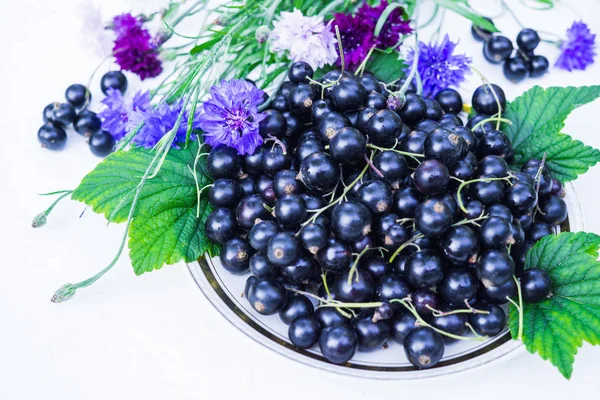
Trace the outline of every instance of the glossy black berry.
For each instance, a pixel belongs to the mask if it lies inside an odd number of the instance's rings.
[[[465,300],[470,303],[476,296],[479,286],[477,278],[471,269],[463,268],[453,268],[447,272],[438,287],[438,291],[446,303],[456,307],[466,306]]]
[[[371,276],[366,272],[359,269],[352,277],[349,283],[348,278],[348,274],[344,273],[340,274],[335,280],[331,289],[336,295],[339,300],[346,302],[355,302],[357,303],[370,301],[373,297],[375,292],[375,286]]]
[[[235,178],[241,173],[241,160],[236,150],[224,145],[220,145],[212,149],[207,158],[206,168],[210,177],[215,180],[221,178]]]
[[[333,138],[339,131],[341,129],[345,127],[349,127],[351,124],[347,117],[339,113],[335,112],[330,112],[323,116],[318,124],[318,131],[320,135],[322,141],[326,143],[330,142]]]
[[[103,75],[101,79],[101,89],[104,94],[108,96],[108,89],[112,89],[119,90],[123,94],[126,92],[128,85],[127,79],[123,73],[119,71],[110,71]]]
[[[360,203],[351,201],[341,203],[335,207],[332,215],[331,228],[332,232],[340,239],[350,242],[354,242],[360,239],[371,231],[371,224],[372,220],[368,207]]]
[[[423,98],[417,94],[411,93],[407,93],[405,96],[405,102],[402,108],[398,109],[398,113],[403,123],[407,124],[411,126],[425,117],[427,106]]]
[[[558,179],[552,177],[552,181],[551,194],[556,195],[557,195],[562,198],[565,196],[563,185]]]
[[[567,217],[567,207],[565,201],[556,195],[552,195],[547,197],[540,202],[539,209],[539,218],[551,225],[558,225],[562,223]]]
[[[363,184],[359,189],[357,198],[361,203],[367,207],[370,212],[376,215],[379,215],[389,211],[392,206],[393,194],[388,184],[380,180],[373,180]]]
[[[279,316],[283,323],[290,325],[296,318],[303,317],[312,317],[314,311],[314,307],[312,303],[306,296],[299,294],[295,294],[290,296],[289,296],[285,305],[279,312]]]
[[[463,105],[462,96],[454,89],[448,88],[442,90],[435,95],[435,99],[446,113],[450,113],[457,114],[462,111]]]
[[[525,302],[532,303],[539,302],[544,300],[551,296],[552,281],[548,273],[542,269],[532,268],[524,271],[520,279],[522,291],[523,299]]]
[[[348,244],[338,239],[330,238],[326,246],[317,253],[317,258],[319,263],[324,270],[336,273],[346,271],[350,268],[350,264],[352,260],[352,250]]]
[[[506,206],[502,204],[495,204],[488,207],[487,208],[487,213],[489,217],[498,217],[507,221],[510,223],[514,222],[513,221],[513,216],[510,209]]]
[[[290,111],[282,112],[282,115],[286,121],[286,128],[284,136],[288,138],[295,139],[301,132],[303,125],[302,120],[301,122],[301,117],[295,114]]]
[[[44,148],[51,150],[61,150],[65,147],[67,139],[66,133],[60,124],[50,122],[45,124],[39,129],[37,134],[38,140]]]
[[[521,57],[512,57],[504,61],[503,68],[503,72],[505,77],[510,81],[514,83],[520,82],[527,77],[529,69],[528,65],[526,60]]]
[[[380,279],[383,276],[391,272],[391,266],[386,259],[379,255],[374,255],[370,256],[364,256],[360,261],[359,266],[366,271],[376,280]]]
[[[444,353],[444,342],[441,335],[429,327],[419,327],[412,330],[404,339],[403,344],[406,355],[410,362],[415,366],[421,369],[431,368],[439,362]]]
[[[422,194],[414,188],[410,187],[404,187],[394,192],[392,211],[399,217],[402,218],[412,218],[416,209],[420,203],[422,199]]]
[[[517,287],[514,279],[510,279],[505,283],[498,286],[481,286],[479,293],[480,298],[488,303],[500,305],[504,304],[508,302],[508,298],[510,298],[517,294]]]
[[[56,103],[49,103],[44,109],[42,115],[43,119],[43,123],[54,122],[53,111],[54,108]]]
[[[485,212],[485,208],[483,204],[479,201],[475,200],[473,200],[466,203],[467,214],[466,212],[465,217],[468,219],[474,219],[483,216]]]
[[[257,194],[261,195],[267,204],[274,205],[277,196],[274,190],[273,185],[273,180],[270,176],[266,175],[262,175],[256,179],[255,187]]]
[[[302,197],[296,194],[291,194],[289,195],[285,195],[279,198],[275,204],[274,215],[277,221],[284,227],[297,227],[303,222],[307,214],[306,205]]]
[[[529,73],[531,77],[539,77],[544,75],[548,71],[549,67],[549,62],[547,58],[541,55],[535,55],[530,58],[528,63],[528,67]]]
[[[282,137],[285,135],[287,127],[287,122],[282,113],[276,110],[271,109],[263,111],[264,119],[259,122],[259,132],[262,137],[267,137],[271,136],[278,137]]]
[[[307,63],[303,61],[299,61],[293,63],[288,71],[288,76],[291,82],[298,83],[302,83],[307,82],[307,78],[312,78],[314,73],[313,68]]]
[[[349,319],[338,312],[335,308],[331,307],[324,307],[318,308],[315,312],[315,317],[321,327],[325,328],[338,325],[346,325],[350,323]]]
[[[411,299],[414,306],[418,314],[424,317],[428,317],[432,315],[432,311],[438,309],[441,301],[437,293],[430,289],[421,289],[414,291],[411,295]]]
[[[554,233],[553,229],[548,223],[541,221],[534,221],[530,229],[526,232],[526,236],[530,241],[536,242],[542,239],[543,237],[551,235]]]
[[[425,195],[433,195],[441,193],[445,191],[450,181],[449,171],[446,165],[437,160],[424,160],[417,168],[413,174],[413,180],[415,188],[421,193]]]
[[[526,29],[521,30],[518,35],[516,40],[519,48],[525,51],[533,51],[537,47],[541,40],[538,34],[535,30],[528,28],[524,28]]]
[[[453,166],[466,152],[468,145],[462,137],[450,130],[440,127],[431,132],[427,137],[424,144],[424,154],[427,159],[434,159],[440,161],[449,167]]]
[[[91,94],[84,85],[78,84],[72,84],[66,89],[65,96],[66,100],[75,107],[79,109],[91,101]]]
[[[227,208],[217,208],[207,218],[205,225],[205,230],[206,234],[211,241],[219,244],[223,244],[229,240],[235,237],[238,232],[238,227],[234,211]]]
[[[332,191],[339,181],[340,177],[340,172],[338,164],[328,155],[324,153],[315,153],[306,157],[302,162],[300,167],[299,178],[309,190],[315,192],[323,194]]]
[[[242,274],[248,271],[249,267],[249,261],[254,252],[247,241],[238,237],[235,237],[226,242],[221,249],[219,257],[222,265],[228,271],[233,274]]]
[[[478,303],[475,308],[479,310],[488,312],[487,314],[483,313],[477,313],[469,315],[469,322],[473,328],[479,335],[491,337],[495,336],[502,332],[506,324],[506,314],[500,306],[486,303]]]
[[[318,342],[321,331],[321,327],[315,319],[311,317],[303,316],[305,317],[298,317],[291,322],[288,331],[288,336],[293,344],[298,347],[305,349],[311,347]]]
[[[328,230],[320,224],[310,223],[301,229],[298,237],[302,246],[311,253],[315,255],[318,251],[326,246],[328,238]]]
[[[485,133],[481,138],[478,144],[477,153],[478,157],[484,157],[488,155],[494,155],[499,156],[503,158],[508,158],[512,150],[512,147],[507,137],[502,131],[493,130],[492,131]]]
[[[208,202],[214,207],[225,207],[232,208],[236,206],[244,195],[239,185],[235,180],[227,178],[222,178],[214,181],[208,192]]]
[[[466,126],[471,129],[474,134],[480,139],[484,133],[494,130],[496,125],[495,122],[491,121],[484,122],[480,124],[481,121],[487,120],[490,116],[483,114],[478,114],[469,119]]]
[[[431,322],[433,326],[443,331],[454,335],[463,336],[467,329],[468,315],[460,313],[458,314],[454,314],[442,315],[433,317]],[[452,312],[453,308],[448,306],[444,306],[441,310],[443,312]],[[454,339],[448,337],[444,337],[445,342],[452,342]]]
[[[467,263],[475,263],[479,248],[479,240],[475,231],[467,226],[463,225],[459,226],[451,227],[443,236],[440,242],[440,247],[445,258],[452,263],[456,265],[463,265]]]
[[[456,127],[463,126],[463,122],[462,121],[458,115],[454,114],[447,113],[438,121],[441,127],[451,130],[455,129]]]
[[[482,252],[481,256],[478,261],[476,267],[477,274],[479,278],[485,286],[498,286],[503,284],[513,277],[515,270],[515,265],[513,260],[505,249],[491,249],[486,251]]]
[[[362,76],[358,78],[360,82],[363,86],[367,92],[371,93],[373,91],[377,92],[381,92],[381,86],[379,82],[375,76],[367,72],[362,74]]]
[[[498,180],[489,180],[489,178],[496,178],[493,176],[481,176],[479,181],[470,184],[470,193],[473,199],[477,200],[487,206],[501,202],[504,197],[505,189],[503,182]]]
[[[64,126],[67,126],[74,122],[76,117],[76,111],[73,105],[69,103],[55,103],[52,112],[52,119],[55,123],[59,123]]]
[[[415,211],[414,220],[417,230],[427,237],[435,237],[441,235],[449,229],[453,221],[453,213],[449,206],[445,202],[435,199],[428,199],[419,205]]]
[[[389,324],[384,321],[379,321],[373,322],[373,312],[365,312],[356,317],[352,322],[352,326],[354,329],[358,339],[358,351],[363,352],[371,352],[380,349],[384,345],[388,338],[391,330]]]
[[[74,127],[75,131],[84,136],[88,137],[101,130],[101,121],[99,117],[94,112],[87,110],[83,110],[79,112],[74,121]]]
[[[494,64],[498,64],[507,59],[511,55],[514,48],[512,41],[506,37],[499,35],[491,37],[484,45],[483,50],[484,57],[490,62]]]
[[[299,142],[297,146],[295,151],[296,161],[300,163],[309,155],[316,153],[322,153],[326,151],[323,145],[320,140],[314,138],[310,138]]]
[[[282,146],[276,145],[266,149],[262,155],[262,168],[265,173],[270,176],[274,176],[280,171],[290,168],[291,164],[291,156],[289,152],[287,152],[287,148],[284,150]]]
[[[482,114],[493,115],[498,113],[498,101],[503,111],[506,107],[506,97],[504,92],[497,84],[484,84],[476,89],[472,97],[472,106],[478,113]],[[497,96],[498,100],[495,100]]]
[[[325,358],[329,361],[335,364],[343,364],[352,358],[357,350],[358,340],[356,333],[353,329],[345,325],[335,325],[322,330],[319,340],[319,347]]]
[[[269,261],[264,250],[256,253],[250,258],[249,263],[250,272],[251,272],[253,276],[260,279],[265,278],[277,278],[281,275],[280,272],[280,268]]]
[[[288,98],[288,106],[289,110],[298,115],[302,117],[306,117],[310,116],[312,109],[313,103],[317,98],[317,94],[312,85],[304,83],[300,83],[292,90]]]
[[[273,221],[259,221],[251,228],[248,237],[249,242],[252,247],[258,251],[265,250],[267,247],[268,242],[270,238],[280,231],[279,226]]]
[[[91,135],[88,142],[89,147],[91,152],[96,156],[101,157],[105,157],[112,153],[116,142],[113,136],[109,132],[101,130]]]
[[[267,254],[269,261],[278,266],[286,266],[294,263],[298,257],[300,251],[296,237],[292,234],[287,232],[279,232],[269,239],[267,247]]]
[[[403,124],[398,114],[391,110],[387,109],[383,109],[378,111],[369,119],[365,130],[371,142],[376,145],[384,147],[388,147],[394,145],[396,141],[401,136]]]
[[[383,176],[379,176],[379,174],[375,172],[375,176],[386,182],[391,186],[397,188],[400,184],[408,175],[410,171],[408,165],[404,156],[392,151],[384,151],[377,154],[373,160],[373,163],[377,169]]]
[[[398,344],[403,344],[404,340],[409,333],[417,327],[416,323],[417,323],[416,319],[412,313],[408,312],[398,312],[390,321],[391,330],[390,334],[390,338],[393,338]]]
[[[487,248],[500,249],[514,243],[514,240],[512,236],[511,225],[510,221],[499,217],[491,216],[483,221],[479,230],[479,236],[482,247]]]
[[[439,102],[433,99],[427,98],[422,98],[425,103],[425,109],[424,118],[429,120],[438,121],[442,118],[444,112]]]
[[[366,152],[366,141],[364,136],[358,129],[351,127],[344,127],[338,131],[336,135],[330,140],[330,153],[334,160],[342,164],[355,164],[360,161],[364,160]]]
[[[437,285],[441,282],[444,276],[444,266],[442,258],[436,252],[429,250],[424,250],[413,253],[407,260],[406,263],[404,276],[409,284],[415,288],[425,288]]]
[[[248,292],[248,300],[252,307],[258,312],[263,315],[271,315],[280,311],[284,306],[286,302],[287,296],[286,288],[278,281],[272,278],[264,278],[262,279],[258,279]]]
[[[255,194],[256,195],[245,196],[240,202],[236,208],[236,218],[239,226],[247,230],[250,230],[258,220],[269,220],[271,217],[268,211],[265,207],[266,205],[263,197]]]
[[[525,183],[517,182],[510,186],[506,189],[505,200],[505,204],[510,207],[513,212],[520,214],[531,212],[537,204],[538,198],[536,190],[532,185]]]
[[[352,79],[342,79],[340,83],[334,86],[331,92],[331,99],[334,106],[337,110],[350,111],[358,110],[362,106],[367,95],[367,92],[363,85]]]
[[[272,109],[278,111],[282,113],[283,112],[288,111],[287,104],[287,99],[285,96],[281,95],[275,95],[272,100],[270,105]]]

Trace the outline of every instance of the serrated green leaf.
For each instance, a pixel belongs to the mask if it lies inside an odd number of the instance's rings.
[[[545,237],[530,250],[526,258],[525,269],[538,268],[547,271],[553,282],[552,297],[539,303],[524,304],[523,327],[523,342],[530,353],[538,353],[543,359],[551,361],[567,379],[571,376],[575,354],[584,341],[594,345],[600,344],[600,264],[597,260],[600,243],[600,236],[592,233],[576,233],[567,232]],[[512,336],[516,339],[519,326],[519,316],[516,307],[510,306],[509,326]]]
[[[205,236],[203,226],[212,209],[205,198],[201,198],[200,207],[201,213],[200,218],[196,218],[197,208],[197,195],[196,184],[192,170],[198,147],[197,142],[191,142],[187,148],[171,150],[157,176],[147,181],[141,191],[129,232],[130,256],[135,273],[139,274],[161,268],[165,264],[172,264],[182,260],[193,261],[206,251],[213,255],[218,252],[218,247],[212,244]],[[139,148],[134,148],[128,151],[118,152],[109,156],[84,178],[73,194],[73,199],[86,203],[96,212],[104,215],[113,222],[122,222],[126,221],[139,182],[154,155],[150,150]],[[201,158],[197,170],[198,186],[203,187],[209,184],[210,180],[202,171],[203,163]]]
[[[464,0],[434,0],[438,5],[456,13],[470,20],[477,25],[482,28],[491,32],[499,32],[499,30],[491,23],[482,16],[474,12],[468,7],[468,3]]]
[[[513,101],[509,103],[503,116],[512,121],[512,125],[504,125],[503,129],[513,146],[515,154],[514,163],[519,166],[532,158],[541,159],[545,153],[548,166],[558,179],[564,182],[572,180],[600,161],[600,152],[560,132],[564,127],[565,120],[573,110],[600,97],[600,86],[579,87],[552,87],[545,89],[535,86]]]
[[[381,81],[387,83],[398,80],[405,76],[405,70],[407,66],[404,60],[400,59],[400,54],[396,52],[387,53],[378,51],[374,51],[368,61],[365,69],[370,72]]]

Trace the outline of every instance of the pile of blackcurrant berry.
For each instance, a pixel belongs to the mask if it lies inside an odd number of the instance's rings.
[[[484,42],[483,52],[484,56],[490,63],[497,64],[503,63],[503,71],[506,78],[514,83],[518,83],[528,76],[533,77],[540,77],[548,71],[549,67],[549,60],[544,56],[535,54],[534,52],[541,40],[538,34],[535,30],[528,28],[521,30],[516,38],[517,46],[516,51],[511,40],[505,36],[493,34],[489,31],[472,24],[471,33],[476,40]],[[492,22],[489,18],[488,21]]]
[[[454,340],[498,335],[506,326],[505,303],[517,293],[517,276],[525,301],[540,301],[550,296],[551,282],[546,272],[536,269],[523,271],[526,251],[568,217],[562,186],[540,159],[527,162],[518,172],[508,167],[513,155],[511,143],[489,115],[498,115],[507,100],[498,85],[482,85],[473,94],[472,105],[477,114],[464,125],[460,114],[464,105],[459,92],[446,88],[430,99],[414,93],[393,92],[369,73],[358,76],[333,69],[317,81],[309,64],[298,62],[290,67],[289,78],[272,98],[259,129],[265,141],[253,154],[239,156],[234,149],[221,145],[210,149],[205,170],[215,182],[208,189],[208,201],[215,209],[206,220],[205,231],[210,240],[221,245],[220,262],[231,274],[249,274],[244,295],[258,314],[277,314],[289,327],[289,338],[294,345],[306,349],[318,343],[325,358],[333,363],[346,363],[357,351],[368,352],[382,348],[391,339],[403,345],[408,359],[420,369],[435,366],[444,353],[444,346]]]
[[[72,125],[75,131],[88,139],[90,151],[96,156],[104,157],[111,153],[115,144],[113,136],[108,132],[101,129],[101,121],[94,111],[87,109],[91,99],[91,94],[86,86],[79,84],[72,84],[66,89],[65,96],[67,102],[63,103],[55,102],[46,106],[43,111],[43,118],[44,124],[38,131],[38,139],[42,146],[50,150],[61,150],[65,147],[67,139],[66,129]],[[125,75],[119,71],[112,71],[105,74],[101,80],[102,93],[106,94],[109,87],[125,92],[128,84]]]

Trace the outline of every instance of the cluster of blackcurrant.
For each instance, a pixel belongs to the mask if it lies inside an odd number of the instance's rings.
[[[402,344],[410,361],[419,368],[433,367],[443,355],[445,343],[457,339],[497,335],[505,328],[506,316],[502,307],[517,291],[517,275],[526,301],[539,301],[550,295],[551,282],[544,270],[523,270],[525,255],[535,242],[553,233],[553,227],[567,218],[562,186],[539,159],[526,163],[520,171],[512,171],[507,163],[513,156],[511,144],[489,115],[497,115],[507,102],[501,87],[484,84],[473,93],[472,104],[477,113],[465,126],[460,116],[464,104],[458,91],[446,88],[433,99],[411,93],[393,92],[369,73],[358,76],[335,70],[314,81],[311,66],[298,61],[289,68],[289,79],[272,98],[259,129],[265,143],[254,152],[240,157],[232,147],[216,146],[208,153],[206,171],[215,181],[208,189],[208,200],[215,209],[206,220],[205,231],[210,240],[221,245],[220,261],[226,270],[237,275],[251,272],[244,293],[254,310],[265,315],[277,314],[289,327],[289,338],[295,346],[306,349],[318,343],[325,358],[334,363],[345,363],[358,351],[375,351],[392,339]]]
[[[91,92],[82,84],[72,84],[66,89],[65,96],[67,102],[63,103],[55,102],[46,106],[43,111],[43,118],[44,124],[38,131],[38,139],[44,148],[51,150],[61,150],[65,147],[67,139],[66,129],[72,124],[75,131],[88,139],[90,151],[96,156],[104,157],[111,153],[115,144],[115,140],[109,132],[101,130],[101,121],[94,111],[87,109],[91,99]],[[123,94],[127,88],[127,79],[121,71],[112,71],[105,74],[101,80],[101,89],[105,95],[108,88],[119,89]]]
[[[473,37],[477,40],[484,42],[483,52],[484,56],[490,63],[497,64],[503,63],[503,71],[506,78],[515,83],[520,82],[528,76],[533,77],[539,77],[546,73],[549,68],[549,60],[544,56],[535,54],[534,52],[541,40],[538,34],[535,30],[528,28],[521,30],[516,38],[518,48],[515,51],[513,43],[509,38],[501,35],[495,35],[490,32],[473,24],[471,29]]]

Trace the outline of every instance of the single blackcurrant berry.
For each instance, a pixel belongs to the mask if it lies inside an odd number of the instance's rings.
[[[512,237],[511,222],[503,218],[492,216],[482,222],[479,232],[479,236],[481,244],[484,248],[490,248],[499,249],[504,248],[510,244],[514,244],[514,238]]]
[[[298,258],[292,263],[288,265],[281,267],[281,274],[287,282],[296,283],[301,283],[307,281],[312,275],[315,270],[314,265],[315,267],[314,261],[313,263],[314,258],[306,252],[302,252]]]
[[[439,160],[447,166],[452,167],[460,158],[466,154],[468,146],[463,138],[450,130],[440,127],[431,132],[427,137],[424,144],[424,154],[427,159],[432,159]]]
[[[310,116],[312,109],[313,103],[317,98],[317,94],[312,85],[303,83],[299,84],[293,89],[288,98],[288,106],[289,110],[298,115],[302,117],[306,117]]]
[[[278,137],[282,137],[285,135],[287,127],[287,122],[282,113],[276,110],[265,110],[262,114],[266,117],[259,122],[259,132],[262,137],[267,137],[271,136]]]
[[[492,37],[484,44],[483,51],[484,57],[490,62],[494,64],[498,64],[507,59],[512,54],[514,47],[512,41],[506,37],[501,35],[497,35]]]
[[[444,266],[442,258],[434,251],[425,249],[414,253],[407,259],[406,263],[404,276],[409,284],[415,288],[425,288],[437,285],[441,282],[444,276]]]
[[[479,292],[479,296],[488,303],[500,305],[507,303],[509,298],[510,298],[517,294],[517,287],[514,279],[510,279],[505,283],[498,286],[481,286]]]
[[[250,244],[256,251],[266,250],[269,239],[280,231],[279,226],[273,221],[259,221],[251,228],[248,235],[248,239]]]
[[[441,193],[445,191],[450,181],[449,171],[445,164],[437,160],[424,160],[417,168],[413,174],[413,180],[415,188],[421,193],[425,195],[433,195]]]
[[[551,195],[542,200],[539,207],[540,212],[539,214],[541,219],[551,225],[558,225],[562,223],[567,217],[567,207],[565,201],[556,195]]]
[[[530,241],[536,242],[540,240],[546,236],[552,235],[554,232],[553,228],[547,223],[542,221],[534,221],[530,229],[527,231],[526,236]]]
[[[417,230],[427,237],[435,237],[441,235],[449,229],[453,221],[453,213],[450,207],[445,202],[435,199],[427,199],[417,207],[415,211],[414,220]]]
[[[340,274],[335,280],[331,289],[336,295],[339,300],[346,302],[357,303],[366,302],[372,300],[375,292],[375,286],[371,276],[366,272],[358,269],[349,282],[348,278],[348,274],[344,273]]]
[[[212,149],[207,158],[206,168],[210,177],[215,180],[221,178],[236,178],[241,172],[241,160],[235,149],[224,145],[218,145]]]
[[[526,60],[521,57],[512,57],[504,61],[503,68],[503,72],[505,77],[510,81],[514,83],[518,83],[527,77],[529,68]]]
[[[245,197],[240,201],[236,208],[236,218],[239,226],[249,231],[255,224],[259,220],[268,220],[272,218],[268,211],[263,197],[257,194],[253,194]]]
[[[393,193],[389,186],[384,181],[378,180],[373,180],[373,181],[362,184],[358,192],[357,199],[365,206],[366,206],[371,213],[378,215],[385,213],[392,208]]]
[[[475,308],[488,313],[477,313],[469,315],[469,322],[475,331],[480,335],[491,337],[498,335],[505,328],[506,322],[506,314],[500,306],[486,303],[478,303]]]
[[[456,307],[466,306],[465,302],[471,302],[476,296],[479,286],[477,278],[470,268],[453,268],[447,272],[438,287],[438,291],[446,303]]]
[[[288,76],[291,82],[298,83],[303,83],[307,82],[308,78],[312,78],[314,73],[313,68],[307,63],[303,61],[293,62],[288,72]]]
[[[315,318],[318,322],[321,327],[324,328],[340,325],[347,325],[351,322],[347,317],[339,313],[335,308],[331,307],[325,307],[321,308],[317,308],[315,312]]]
[[[311,223],[302,228],[299,234],[299,238],[300,242],[304,248],[313,254],[317,254],[318,251],[326,246],[328,239],[329,232],[326,228],[319,224]]]
[[[502,110],[506,109],[506,99],[504,91],[497,85],[493,84],[484,84],[477,88],[473,94],[472,99],[472,103],[473,107],[477,112],[482,114],[493,115],[498,113],[498,101]]]
[[[477,274],[484,286],[498,286],[503,284],[513,277],[515,270],[515,265],[513,260],[505,249],[489,249],[491,250],[484,251],[478,261],[476,267]]]
[[[519,48],[524,51],[533,51],[537,47],[541,40],[538,34],[535,30],[528,28],[524,28],[526,29],[521,30],[518,35],[516,40]]]
[[[269,261],[264,250],[256,253],[250,258],[249,263],[250,272],[251,272],[253,276],[260,279],[265,278],[277,278],[281,275],[280,268]]]
[[[394,144],[401,136],[403,124],[401,118],[393,111],[388,109],[384,109],[377,112],[367,121],[366,132],[369,137],[370,141],[376,145],[385,147],[394,145]]]
[[[523,298],[524,301],[531,303],[539,302],[544,300],[551,296],[552,281],[548,273],[542,269],[532,268],[524,271],[520,279]]]
[[[355,80],[351,79],[342,79],[340,83],[334,86],[331,92],[332,103],[337,110],[344,111],[353,111],[357,110],[362,106],[367,95],[367,92],[363,85]]]
[[[44,148],[51,150],[61,150],[65,147],[67,139],[66,133],[60,124],[50,122],[43,125],[38,131],[38,140]]]
[[[405,102],[402,108],[398,112],[399,115],[404,123],[412,126],[417,122],[424,118],[427,106],[423,98],[416,94],[410,93],[405,94]]]
[[[69,103],[54,103],[54,107],[52,113],[52,117],[54,122],[62,124],[63,126],[67,126],[74,122],[76,117],[76,111],[74,107]]]
[[[426,106],[424,117],[426,119],[435,121],[439,121],[442,117],[444,113],[443,109],[438,101],[428,98],[423,98]]]
[[[332,216],[331,227],[332,232],[340,239],[350,242],[354,242],[360,239],[371,231],[371,215],[368,208],[364,205],[353,201],[349,201],[341,203],[334,208]]]
[[[221,263],[226,270],[234,274],[242,274],[249,270],[249,261],[254,252],[247,241],[240,238],[232,238],[223,245],[219,256]]]
[[[79,109],[83,107],[90,102],[91,98],[91,94],[85,86],[80,84],[72,84],[66,89],[65,96],[66,100],[75,107]]]
[[[367,97],[365,103],[366,108],[367,107],[371,107],[375,109],[379,110],[383,109],[387,107],[386,97],[380,93],[376,92],[372,92],[367,95]]]
[[[528,65],[529,73],[531,77],[539,77],[544,75],[548,71],[549,67],[549,62],[547,58],[541,55],[535,55],[530,58]]]
[[[365,158],[366,146],[366,141],[364,136],[358,129],[351,127],[344,127],[338,131],[336,135],[330,140],[330,152],[335,161],[342,164],[355,164]]]
[[[340,179],[340,172],[338,164],[328,155],[324,153],[314,153],[304,158],[300,167],[299,178],[310,191],[321,193],[327,193],[334,189]]]
[[[451,88],[447,88],[442,90],[435,95],[435,99],[439,104],[443,110],[447,113],[457,114],[462,111],[463,107],[463,103],[461,95],[456,90]]]
[[[272,278],[266,278],[262,279],[258,279],[250,288],[247,298],[252,307],[261,314],[266,315],[271,315],[280,311],[285,305],[287,298],[287,292],[283,284]]]
[[[227,178],[222,178],[214,181],[208,192],[208,202],[214,207],[225,207],[232,208],[236,206],[243,196],[242,190],[238,183],[235,180]]]
[[[319,347],[325,358],[329,361],[335,364],[343,364],[352,358],[356,351],[358,343],[357,335],[353,329],[344,325],[337,325],[323,329],[319,339]]]
[[[417,327],[417,322],[415,316],[409,312],[405,312],[403,313],[398,313],[390,320],[391,330],[390,337],[394,339],[398,343],[402,345],[404,342],[404,340],[409,333]]]
[[[506,189],[505,198],[505,204],[514,212],[518,214],[522,214],[531,212],[537,204],[538,200],[538,196],[534,187],[527,183],[517,182],[510,186]]]
[[[295,262],[301,250],[299,247],[297,239],[293,234],[286,232],[281,232],[274,235],[269,239],[267,247],[267,254],[269,261],[278,266],[284,266],[292,264]]]
[[[88,142],[90,150],[93,154],[99,157],[105,157],[112,153],[115,145],[115,140],[113,136],[107,131],[101,130],[91,135]]]
[[[84,136],[88,137],[101,130],[101,121],[99,117],[94,112],[87,110],[83,110],[79,112],[74,121],[74,127],[75,131]]]
[[[396,213],[398,217],[403,218],[412,218],[416,209],[422,200],[422,194],[414,188],[410,187],[404,187],[394,192],[393,204],[392,208],[394,213]]]
[[[104,94],[108,96],[108,89],[112,89],[119,90],[123,94],[126,92],[128,85],[127,79],[123,73],[119,71],[110,71],[105,74],[101,79],[101,89]]]
[[[429,327],[419,327],[412,330],[405,338],[403,342],[404,349],[407,357],[412,364],[418,368],[422,369],[434,367],[440,360],[444,353],[444,342],[441,335]]]
[[[238,232],[238,227],[234,211],[227,208],[217,208],[207,218],[205,225],[205,233],[211,241],[219,244],[223,244],[229,240],[235,237]]]
[[[383,321],[373,321],[373,313],[368,311],[363,313],[362,313],[352,320],[352,326],[357,335],[358,341],[358,351],[365,352],[371,352],[380,349],[384,345],[387,340],[391,330],[387,322]]]
[[[321,331],[321,326],[314,318],[305,316],[303,317],[298,317],[291,322],[288,331],[288,336],[294,345],[300,348],[306,349],[311,347],[318,342]]]
[[[474,263],[476,260],[479,248],[479,240],[475,231],[467,226],[463,225],[452,227],[444,234],[440,242],[440,247],[446,259],[456,265],[463,265],[467,263]]]

